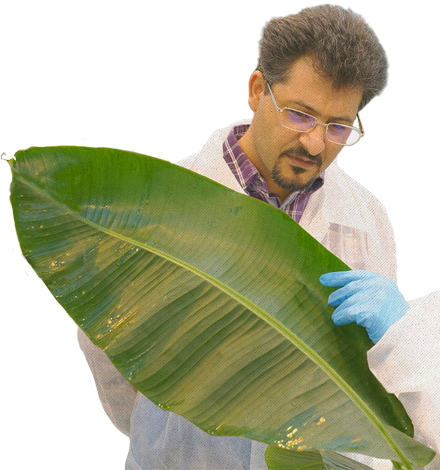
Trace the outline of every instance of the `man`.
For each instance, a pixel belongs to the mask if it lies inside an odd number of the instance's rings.
[[[335,159],[343,147],[355,144],[364,134],[359,111],[386,86],[387,62],[383,49],[373,32],[360,16],[336,6],[326,5],[303,10],[299,14],[271,20],[265,27],[260,45],[259,63],[249,82],[249,104],[254,114],[251,122],[243,121],[216,132],[199,153],[182,161],[181,165],[217,181],[235,190],[264,201],[286,212],[313,236],[355,271],[341,273],[323,273],[320,279],[323,284],[342,287],[330,296],[329,303],[337,308],[333,316],[335,324],[355,322],[365,327],[371,339],[378,344],[369,351],[370,367],[388,391],[397,394],[413,420],[417,438],[439,451],[439,426],[429,380],[439,380],[438,365],[423,349],[427,342],[434,349],[439,335],[440,292],[408,304],[395,284],[396,266],[393,233],[384,209],[374,196],[338,168]],[[96,348],[80,330],[79,340],[94,375],[103,406],[115,425],[131,439],[126,470],[152,469],[262,470],[267,468],[264,459],[265,445],[243,438],[210,436],[183,418],[158,408],[121,377],[102,351]],[[391,463],[359,455],[353,457],[377,469],[391,468]],[[420,375],[412,347],[418,341],[425,344],[418,345],[417,353],[424,356],[425,373]],[[438,457],[426,469],[440,468]],[[424,414],[424,409],[432,410],[430,415]]]

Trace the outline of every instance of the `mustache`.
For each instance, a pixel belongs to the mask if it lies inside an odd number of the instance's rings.
[[[296,155],[307,159],[315,163],[319,166],[321,166],[323,159],[321,155],[320,154],[313,156],[308,153],[304,148],[300,147],[298,148],[293,148],[285,150],[280,156],[281,157],[289,155]]]

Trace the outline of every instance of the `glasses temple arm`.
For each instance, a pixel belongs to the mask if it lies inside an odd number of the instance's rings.
[[[363,129],[363,127],[358,113],[357,112],[357,116],[359,123],[360,130],[362,135],[366,134],[365,133]]]

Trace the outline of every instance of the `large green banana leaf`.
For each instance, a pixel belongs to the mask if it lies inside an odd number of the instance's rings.
[[[327,450],[321,468],[330,468],[324,461],[334,451],[362,453],[403,463],[410,470],[413,464],[423,466],[433,458],[434,452],[411,438],[414,429],[399,400],[387,393],[369,370],[365,353],[372,345],[363,328],[353,325],[334,327],[327,298],[331,290],[318,282],[319,274],[349,268],[308,234],[286,214],[262,202],[237,193],[213,181],[165,161],[125,151],[77,147],[47,147],[19,151],[11,164],[13,175],[11,197],[18,236],[23,253],[61,305],[96,345],[103,349],[115,366],[137,389],[162,408],[180,414],[210,434],[242,436],[273,445],[267,465],[276,469],[277,448],[300,451]],[[291,457],[301,457],[301,452],[290,452]],[[292,463],[289,468],[304,468]]]

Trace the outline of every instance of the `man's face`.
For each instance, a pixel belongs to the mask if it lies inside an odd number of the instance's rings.
[[[268,183],[269,189],[276,194],[287,196],[290,192],[304,188],[311,184],[318,175],[333,162],[343,146],[328,141],[325,135],[325,126],[318,125],[312,130],[306,133],[293,131],[282,126],[279,119],[279,113],[274,105],[270,94],[263,94],[266,83],[261,73],[257,71],[251,77],[249,85],[249,103],[255,115],[248,131],[240,140],[240,145]],[[330,79],[321,77],[314,69],[310,58],[304,57],[294,62],[284,83],[273,84],[272,89],[279,108],[287,107],[308,113],[324,123],[334,122],[353,126],[362,96],[362,90],[345,89],[335,90]]]

